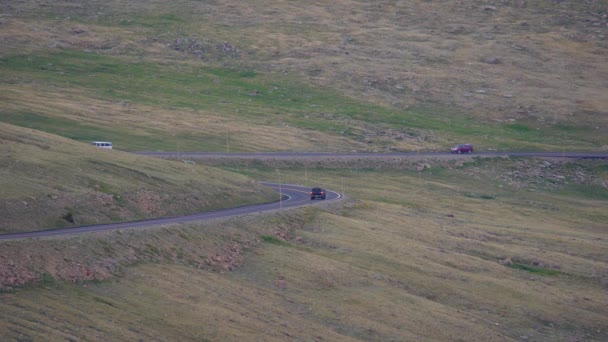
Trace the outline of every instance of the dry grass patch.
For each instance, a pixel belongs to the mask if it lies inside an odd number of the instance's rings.
[[[289,150],[293,151],[342,150],[353,148],[366,149],[365,145],[350,139],[315,131],[295,127],[266,120],[243,120],[238,114],[228,115],[206,111],[183,109],[166,109],[125,101],[107,101],[99,99],[91,99],[87,91],[65,90],[58,92],[41,91],[37,86],[6,87],[0,96],[5,102],[4,111],[21,113],[35,113],[31,121],[22,123],[37,128],[46,128],[63,135],[67,135],[84,142],[95,140],[113,140],[116,149],[127,150],[148,150],[160,147],[179,152],[207,149],[231,152],[236,151],[248,151]],[[23,103],[24,98],[30,99]]]
[[[348,200],[341,204],[298,209],[289,212],[169,229],[155,229],[126,236],[112,233],[86,238],[82,248],[95,250],[85,261],[95,266],[101,255],[134,256],[121,261],[119,276],[106,282],[78,287],[61,285],[60,289],[21,289],[4,295],[3,310],[13,317],[27,317],[38,309],[29,305],[20,305],[21,297],[40,296],[40,303],[53,302],[59,293],[70,298],[63,312],[101,302],[113,303],[97,310],[86,310],[81,319],[90,320],[100,336],[117,338],[155,336],[221,340],[253,339],[276,340],[356,340],[377,341],[414,339],[437,340],[579,340],[600,341],[606,338],[606,259],[608,249],[602,235],[606,228],[605,199],[590,200],[580,193],[561,194],[549,188],[526,193],[499,180],[493,165],[507,166],[510,162],[497,160],[462,166],[445,173],[435,165],[421,173],[409,171],[383,171],[308,170],[308,182],[331,189],[343,188]],[[34,335],[36,323],[10,322],[4,324],[14,331]],[[295,183],[303,178],[302,169],[281,170],[283,181]],[[275,169],[249,169],[250,173],[265,179],[275,179]],[[111,322],[119,327],[111,331],[103,326],[113,310],[122,312]],[[67,324],[70,331],[89,331],[79,319]],[[473,183],[463,176],[473,168],[479,169]],[[73,243],[59,238],[47,247],[53,249],[53,245]],[[601,164],[587,163],[590,169],[602,171]],[[494,195],[490,198],[466,196],[471,193]],[[113,250],[100,248],[107,237]],[[46,328],[55,326],[52,320],[42,319]],[[216,262],[227,262],[235,268],[225,268]],[[14,248],[29,242],[14,243],[7,247]],[[567,163],[553,171],[571,168]]]

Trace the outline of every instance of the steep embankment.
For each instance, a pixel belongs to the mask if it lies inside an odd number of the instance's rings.
[[[0,123],[0,186],[2,193],[0,200],[0,232],[16,232],[50,228],[64,227],[177,215],[273,200],[275,194],[245,176],[191,163],[179,163],[133,155],[115,150],[101,150],[91,146],[37,131]]]

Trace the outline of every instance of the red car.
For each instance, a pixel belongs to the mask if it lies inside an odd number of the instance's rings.
[[[451,153],[456,153],[460,154],[465,153],[472,153],[473,151],[473,146],[470,144],[460,144],[451,148]]]

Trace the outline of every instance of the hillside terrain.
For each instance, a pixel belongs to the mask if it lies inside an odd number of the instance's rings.
[[[5,293],[0,293],[0,335],[10,339],[142,340],[387,341],[421,340],[454,341],[605,341],[608,337],[608,282],[607,201],[608,170],[603,162],[565,162],[558,160],[485,160],[419,161],[431,165],[423,171],[388,165],[308,169],[307,182],[346,193],[346,202],[213,222],[180,224],[141,230],[107,232],[63,238],[3,242],[0,255]],[[285,183],[304,182],[305,170],[296,164],[281,170]],[[276,164],[246,169],[255,178],[273,180]],[[7,274],[13,282],[40,279],[37,284],[18,288],[7,283]]]
[[[0,200],[0,233],[17,232],[115,222],[129,221],[168,216],[173,216],[275,200],[276,196],[272,191],[243,176],[200,165],[179,163],[153,159],[113,150],[103,150],[50,134],[0,123],[0,186],[2,193]]]
[[[471,142],[477,151],[608,151],[608,2],[601,0],[431,0],[329,1],[127,0],[0,0],[0,233],[27,231],[170,216],[270,201],[278,196],[256,181],[272,181],[322,187],[344,193],[344,201],[265,214],[140,229],[0,242],[0,340],[319,341],[608,341],[608,166],[605,160],[452,157],[381,160],[184,160],[185,151],[320,151],[327,152],[445,151],[456,143]],[[176,157],[166,161],[128,153],[135,151],[171,151]],[[93,148],[88,142],[102,140],[115,144],[111,151]]]
[[[312,150],[367,151],[433,149],[442,150],[463,139],[479,146],[479,150],[506,149],[548,150],[553,149],[606,150],[608,71],[608,6],[605,1],[421,1],[318,1],[313,3],[290,1],[127,1],[0,1],[0,67],[1,121],[36,128],[82,141],[94,139],[113,140],[122,150]]]

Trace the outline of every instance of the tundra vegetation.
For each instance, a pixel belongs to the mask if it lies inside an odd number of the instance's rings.
[[[98,339],[263,340],[472,340],[601,341],[607,339],[607,289],[606,192],[590,195],[606,178],[605,163],[516,160],[424,161],[432,166],[423,170],[330,167],[306,169],[294,165],[280,170],[284,182],[315,185],[345,192],[346,200],[334,204],[318,201],[315,206],[270,214],[245,216],[228,220],[35,240],[3,242],[0,256],[7,272],[41,280],[22,287],[7,288],[0,301],[3,317],[0,328],[8,338]],[[237,167],[251,177],[266,180],[276,179],[276,165]],[[542,171],[564,181],[544,182],[529,175]],[[534,180],[533,188],[522,184]]]
[[[253,180],[281,181],[345,192],[346,200],[266,215],[77,236],[0,242],[0,338],[10,340],[291,340],[324,341],[457,340],[604,341],[608,339],[608,242],[608,169],[605,161],[457,158],[404,160],[258,161],[182,161],[180,151],[445,151],[455,143],[472,142],[478,151],[525,150],[563,151],[608,149],[608,43],[608,4],[604,1],[447,0],[431,1],[189,1],[116,0],[66,1],[0,1],[0,233],[167,216],[266,201],[275,196]],[[146,150],[175,151],[175,161],[148,158],[124,152]],[[101,151],[86,145],[91,140],[113,141],[115,150]]]

